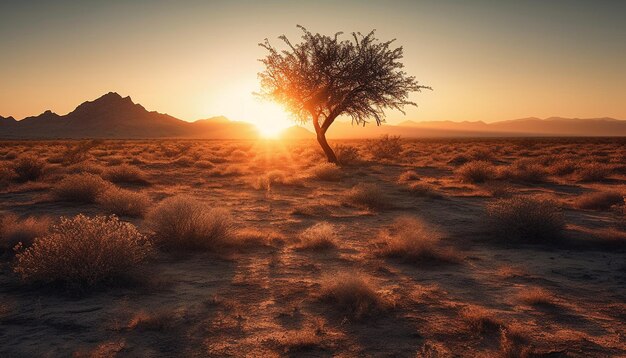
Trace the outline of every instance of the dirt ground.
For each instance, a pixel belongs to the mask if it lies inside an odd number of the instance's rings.
[[[174,252],[162,251],[139,269],[136,282],[78,294],[52,286],[24,282],[13,270],[16,256],[8,250],[2,255],[0,270],[0,357],[60,357],[64,356],[123,357],[240,357],[326,357],[403,357],[504,356],[589,357],[626,356],[626,220],[623,200],[603,208],[588,209],[578,200],[589,193],[626,193],[626,139],[523,138],[519,139],[446,139],[400,140],[400,149],[365,140],[336,142],[343,165],[339,168],[326,165],[317,144],[311,141],[194,141],[172,140],[0,142],[0,212],[41,219],[106,214],[99,203],[76,203],[55,197],[55,186],[70,173],[94,173],[120,187],[148,196],[147,212],[166,198],[183,193],[216,208],[228,209],[240,230],[252,230],[269,238],[262,244],[222,251]],[[561,240],[531,243],[495,235],[486,210],[491,202],[522,196],[554,204],[565,221]],[[441,239],[437,247],[454,252],[455,262],[411,262],[379,254],[381,235],[394,228],[401,216],[419,220]],[[359,317],[323,299],[324,282],[344,275],[365,278],[386,307]],[[330,223],[338,239],[335,246],[322,250],[302,249],[299,237],[304,230],[319,222]],[[41,175],[27,181],[13,178],[12,166],[26,156],[46,163]],[[360,183],[372,184],[386,205],[360,205],[349,194]],[[464,166],[477,162],[490,166],[487,179],[463,174]],[[143,216],[120,216],[150,235]],[[115,178],[110,168],[131,167],[131,179]]]

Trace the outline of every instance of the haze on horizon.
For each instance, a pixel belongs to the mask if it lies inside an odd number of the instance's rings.
[[[301,3],[282,1],[257,2],[253,1],[161,1],[103,2],[87,1],[9,1],[0,2],[0,114],[20,119],[49,109],[60,114],[68,113],[80,103],[111,91],[130,96],[147,108],[188,120],[223,115],[232,119],[258,123],[269,116],[285,116],[275,105],[258,101],[252,94],[258,87],[257,74],[264,51],[256,45],[266,37],[276,44],[278,35],[285,34],[293,41],[298,41],[300,34],[295,25],[300,24],[315,32],[327,33],[377,30],[380,40],[397,39],[397,44],[404,46],[406,71],[435,90],[415,94],[412,98],[420,107],[407,108],[407,116],[397,112],[388,112],[388,122],[397,123],[406,120],[482,120],[487,122],[526,117],[610,117],[626,119],[626,72],[623,67],[626,62],[626,2],[620,1],[499,1],[345,1],[339,4],[328,1]]]

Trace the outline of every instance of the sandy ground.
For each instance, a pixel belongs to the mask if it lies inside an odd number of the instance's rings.
[[[402,154],[392,159],[377,159],[368,152],[370,145],[366,140],[343,143],[357,147],[363,162],[343,167],[339,181],[321,180],[308,174],[317,163],[323,162],[314,143],[179,141],[121,141],[97,143],[82,162],[105,168],[128,162],[145,173],[149,185],[118,184],[148,194],[154,203],[181,192],[232,212],[239,227],[272,232],[279,238],[267,244],[221,253],[206,252],[174,254],[163,252],[141,269],[139,283],[77,295],[59,289],[26,284],[12,271],[13,258],[6,253],[0,272],[0,355],[5,357],[114,356],[124,357],[215,356],[270,357],[274,356],[403,357],[428,356],[521,356],[530,352],[539,356],[626,356],[626,271],[624,206],[603,210],[576,210],[572,203],[584,192],[614,190],[626,193],[626,148],[621,140],[541,140],[444,140],[404,141]],[[490,184],[465,183],[456,175],[459,165],[450,163],[460,153],[504,167],[521,158],[550,157],[565,153],[582,164],[600,162],[613,166],[611,174],[601,180],[581,182],[572,175],[550,175],[538,184],[501,180],[513,194],[553,199],[560,203],[566,222],[565,237],[578,244],[540,245],[519,244],[507,245],[490,237],[484,206],[496,199],[489,192]],[[75,142],[0,142],[0,154],[7,164],[31,152],[51,162],[45,176],[34,182],[6,184],[0,193],[0,211],[26,216],[70,217],[77,214],[95,215],[103,213],[98,205],[61,202],[50,195],[53,187],[67,172],[68,164],[51,160]],[[417,217],[441,235],[444,245],[458,252],[461,261],[451,264],[416,265],[374,255],[379,235],[401,216]],[[369,277],[381,297],[394,304],[384,312],[356,320],[319,298],[322,279],[340,272]],[[296,244],[299,232],[322,220],[335,226],[340,241],[336,249],[323,251],[299,250]],[[344,196],[354,185],[364,182],[378,185],[392,206],[377,211],[345,203]],[[461,314],[468,307],[481,307],[492,319],[501,323],[500,329],[477,331]],[[416,172],[420,182],[430,183],[439,196],[411,195],[397,178],[408,169]],[[258,179],[274,169],[301,179],[298,185],[274,185],[268,188],[254,188]],[[524,302],[519,295],[533,288],[542,288],[552,296],[550,305],[535,305]],[[523,337],[523,344],[507,353],[502,327]],[[142,218],[124,218],[146,231]],[[307,216],[293,212],[301,208],[314,208]],[[211,168],[198,167],[198,161],[212,161]],[[215,171],[229,167],[234,174]]]

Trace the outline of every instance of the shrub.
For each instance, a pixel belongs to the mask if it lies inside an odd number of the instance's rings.
[[[126,164],[116,166],[106,169],[103,176],[110,181],[116,183],[123,183],[143,185],[149,184],[145,173],[137,167]]]
[[[15,180],[19,182],[35,181],[39,179],[43,176],[46,169],[47,165],[44,161],[34,156],[24,156],[19,158],[13,166],[13,169],[15,173]]]
[[[376,184],[360,183],[349,190],[345,199],[348,203],[359,206],[364,206],[370,209],[385,209],[391,207],[391,201]]]
[[[482,183],[486,181],[490,180],[494,178],[496,174],[496,170],[494,166],[490,163],[485,161],[473,161],[463,164],[457,171],[457,175],[462,182],[469,183]]]
[[[109,182],[94,174],[83,173],[81,174],[76,174],[68,175],[53,187],[52,192],[55,197],[61,200],[84,203],[93,203],[101,193],[109,189],[113,185]]]
[[[584,194],[578,197],[574,203],[575,207],[580,209],[595,210],[605,210],[609,209],[614,205],[624,204],[624,196],[618,192],[611,191],[607,192],[597,192]]]
[[[98,195],[96,201],[106,212],[120,216],[139,217],[143,217],[151,204],[151,200],[147,194],[124,189],[113,186],[110,186],[107,190]]]
[[[560,238],[565,225],[563,216],[558,206],[555,202],[547,200],[540,200],[532,198],[519,196],[506,199],[500,199],[493,202],[487,206],[490,228],[493,233],[499,235],[508,240],[530,243],[550,243]]]
[[[321,222],[310,227],[303,231],[299,236],[300,241],[299,248],[313,250],[324,250],[333,248],[337,246],[337,239],[336,228],[332,225],[325,222]]]
[[[379,245],[379,254],[386,257],[393,258],[398,258],[406,262],[415,264],[434,263],[454,263],[459,261],[458,255],[452,249],[442,246],[440,237],[437,233],[422,222],[415,218],[400,218],[395,220],[390,231],[386,231],[381,234],[381,241]]]
[[[526,287],[521,291],[519,292],[517,296],[519,300],[526,304],[536,306],[548,306],[554,304],[554,295],[550,292],[542,288],[538,287]]]
[[[338,162],[342,165],[349,165],[356,164],[360,161],[359,152],[357,148],[353,146],[347,145],[343,145],[339,144],[335,146],[334,151],[336,155]]]
[[[368,140],[368,149],[374,158],[379,159],[392,159],[397,158],[403,149],[402,141],[400,136],[390,136],[386,134],[380,137],[376,140]]]
[[[580,181],[587,182],[593,182],[605,180],[612,172],[611,166],[605,164],[597,163],[591,163],[580,166],[576,171],[577,176],[578,176]]]
[[[146,260],[152,254],[152,247],[150,243],[132,224],[119,221],[115,216],[106,217],[100,216],[90,218],[80,214],[71,219],[62,218],[60,224],[53,226],[51,233],[43,237],[36,239],[32,246],[16,255],[17,261],[14,271],[26,282],[58,283],[71,288],[81,289],[92,288],[102,284],[112,283],[121,278],[127,277],[137,265]]]
[[[30,246],[33,242],[35,238],[43,236],[47,233],[51,225],[51,219],[44,217],[37,218],[33,217],[29,217],[25,219],[21,219],[13,214],[8,214],[0,217],[0,251],[8,251],[13,249],[17,244],[21,242],[23,246]]]
[[[420,177],[418,173],[414,171],[410,170],[404,172],[399,175],[398,182],[400,183],[404,183],[406,182],[420,180]]]
[[[342,177],[342,172],[340,168],[334,164],[330,163],[322,163],[315,166],[310,169],[310,176],[319,180],[328,181],[340,181]]]
[[[350,317],[357,319],[375,315],[388,309],[391,305],[389,301],[385,300],[377,290],[369,278],[359,274],[353,273],[341,273],[330,276],[324,277],[321,283],[321,300],[328,303]]]
[[[460,312],[460,316],[467,324],[471,332],[483,334],[490,333],[498,333],[505,326],[500,321],[496,319],[484,308],[477,306],[465,306]]]
[[[160,202],[147,216],[148,225],[155,233],[155,238],[160,245],[168,249],[187,250],[201,249],[206,250],[213,250],[231,244],[234,237],[234,226],[232,218],[226,210],[214,208],[191,197],[181,195],[168,198]]]
[[[570,159],[559,160],[554,162],[548,169],[551,174],[559,176],[563,176],[568,175],[574,173],[577,167],[578,166],[576,162]]]
[[[538,183],[546,181],[548,172],[543,166],[537,163],[531,161],[525,160],[518,160],[511,165],[512,166],[506,168],[501,173],[503,177],[510,180],[523,182],[530,183]]]
[[[436,198],[440,198],[443,196],[437,192],[433,185],[427,183],[419,182],[414,182],[409,184],[403,189],[415,196],[423,197]]]

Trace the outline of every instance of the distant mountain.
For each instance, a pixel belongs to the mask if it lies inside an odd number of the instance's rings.
[[[169,115],[147,110],[142,106],[133,102],[130,97],[123,97],[116,93],[110,92],[95,100],[82,103],[73,111],[65,115],[60,115],[48,110],[39,115],[17,120],[12,117],[0,117],[0,139],[45,138],[198,138],[221,139],[251,139],[259,137],[255,126],[246,122],[231,121],[224,117],[216,117],[189,122],[181,120]],[[478,121],[471,122],[433,121],[424,122],[406,121],[396,125],[387,125],[377,126],[370,123],[365,127],[353,125],[349,122],[338,121],[330,127],[327,136],[334,139],[373,138],[383,134],[398,135],[405,137],[453,137],[538,136],[626,136],[626,121],[610,118],[574,119],[555,117],[541,119],[533,117],[489,123]],[[296,139],[315,138],[315,133],[297,125],[283,130],[282,137]]]
[[[223,117],[199,120],[195,122],[187,122],[168,115],[146,110],[142,105],[133,103],[130,97],[121,97],[118,93],[110,92],[93,101],[85,102],[66,115],[59,115],[50,111],[46,111],[38,116],[28,117],[16,122],[12,117],[0,119],[0,138],[159,138],[163,137],[233,139],[256,138],[256,128],[248,123],[230,121]]]

